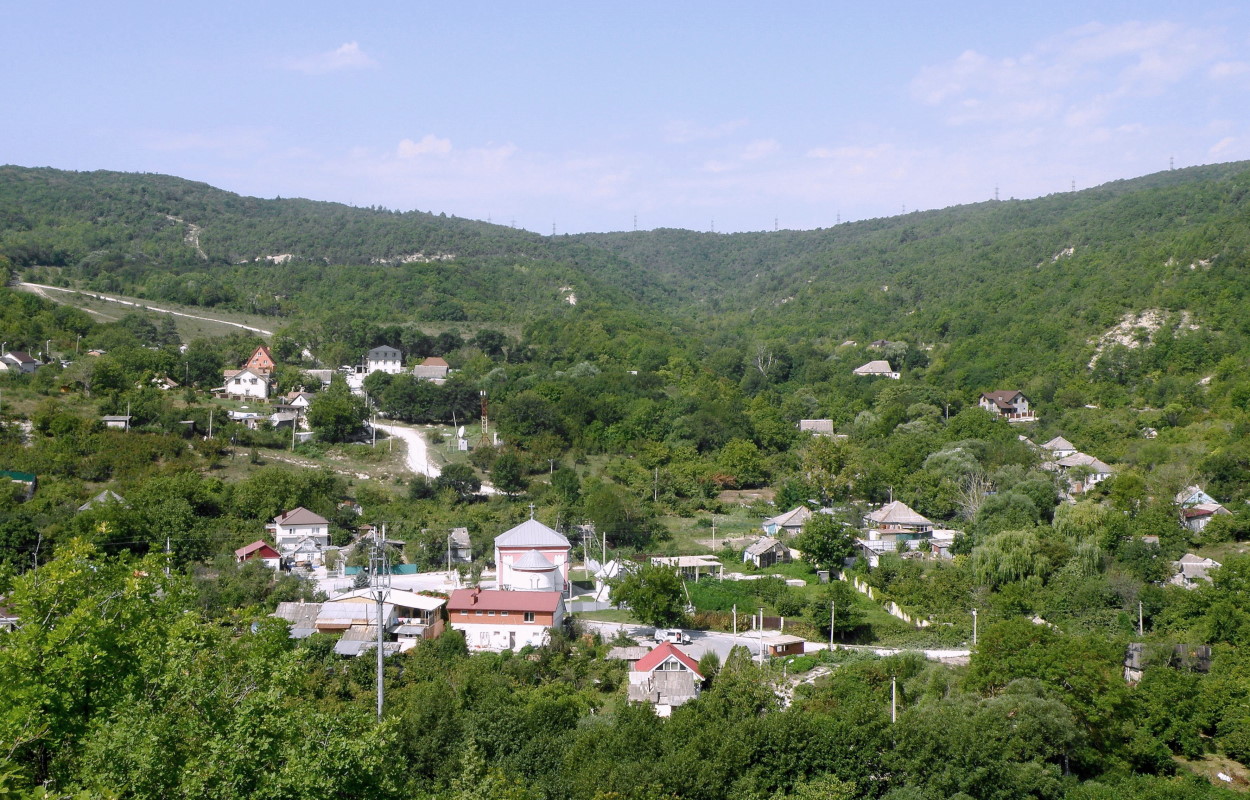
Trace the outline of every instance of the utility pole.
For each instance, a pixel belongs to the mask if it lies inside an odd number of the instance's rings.
[[[213,423],[213,415],[214,409],[210,406],[209,424],[208,429],[208,438],[212,439]]]
[[[892,675],[891,680],[891,722],[896,723],[896,676]]]
[[[761,664],[765,664],[765,652],[763,643],[764,627],[764,608],[760,606],[759,611],[759,655]]]
[[[1139,631],[1139,636],[1144,636],[1143,619],[1143,603],[1139,599],[1139,623],[1138,627]]]
[[[658,502],[658,465],[654,470],[653,493],[653,503]]]
[[[386,525],[382,522],[380,535],[375,539],[370,560],[370,567],[373,586],[371,593],[376,604],[377,642],[376,678],[377,696],[377,721],[381,722],[383,713],[384,691],[384,642],[385,628],[384,605],[390,591],[390,574],[387,554],[385,550]]]
[[[712,517],[712,548],[715,553],[716,547],[716,518],[714,514]]]
[[[977,643],[977,618],[978,612],[976,608],[972,609],[973,625],[972,645],[975,647]]]
[[[830,640],[829,649],[831,653],[834,649],[834,634],[836,626],[836,600],[831,601],[831,619]]]

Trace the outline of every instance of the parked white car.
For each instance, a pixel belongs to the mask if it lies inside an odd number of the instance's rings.
[[[681,629],[657,629],[654,636],[656,643],[668,642],[674,644],[689,644],[691,639],[688,633]]]

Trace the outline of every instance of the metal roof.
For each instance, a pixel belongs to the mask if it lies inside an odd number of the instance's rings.
[[[494,541],[496,547],[504,547],[513,548],[522,547],[529,548],[552,547],[571,548],[569,541],[561,534],[535,519],[530,519],[496,537]]]

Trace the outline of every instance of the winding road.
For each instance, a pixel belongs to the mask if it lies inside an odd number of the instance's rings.
[[[406,446],[405,459],[409,469],[414,473],[424,475],[432,479],[438,477],[441,473],[441,469],[430,461],[426,442],[422,433],[417,429],[402,425],[387,423],[375,423],[376,429],[405,442]]]

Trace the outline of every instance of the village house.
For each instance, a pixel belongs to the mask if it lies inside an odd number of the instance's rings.
[[[4,596],[0,596],[0,633],[13,632],[18,627],[19,619],[15,612],[8,606]]]
[[[784,513],[764,520],[762,526],[765,533],[772,538],[781,535],[795,536],[801,531],[803,526],[812,515],[812,511],[805,506],[800,506]]]
[[[450,532],[448,545],[449,559],[452,563],[471,563],[473,559],[472,546],[469,532],[466,527],[457,527]]]
[[[381,345],[368,351],[365,357],[365,374],[381,371],[389,374],[397,374],[403,371],[401,351],[396,348],[385,345]]]
[[[275,548],[263,540],[258,540],[234,551],[237,563],[242,563],[253,560],[258,560],[267,567],[276,571],[280,569],[281,555]]]
[[[373,588],[366,587],[347,592],[322,603],[315,622],[316,632],[344,634],[335,649],[340,655],[359,655],[377,645],[377,602]],[[435,638],[443,632],[445,625],[442,610],[448,601],[441,598],[398,589],[387,589],[382,604],[383,643],[396,642],[398,652],[405,652],[422,640]]]
[[[859,553],[872,566],[877,566],[881,554],[908,551],[917,551],[921,540],[929,540],[933,533],[933,523],[900,501],[893,501],[865,515],[863,525],[866,531],[866,538],[858,538],[856,544]]]
[[[1113,473],[1112,467],[1093,456],[1077,452],[1054,461],[1052,466],[1069,479],[1074,473],[1077,477],[1073,482],[1073,492],[1080,493],[1086,491],[1110,477]]]
[[[413,368],[413,376],[418,379],[427,380],[440,384],[444,382],[449,373],[449,363],[440,357],[434,356],[425,359]]]
[[[299,507],[274,517],[273,521],[265,526],[265,530],[273,537],[277,549],[288,563],[301,565],[320,566],[324,560],[324,553],[330,544],[329,521],[323,517],[303,507]]]
[[[285,620],[290,623],[289,634],[291,638],[300,639],[306,638],[317,632],[316,627],[316,621],[322,605],[321,603],[309,603],[301,600],[299,601],[280,602],[272,616]]]
[[[834,427],[832,419],[803,419],[799,421],[799,428],[800,432],[806,432],[814,435],[834,436]]]
[[[1198,486],[1189,486],[1176,495],[1174,502],[1179,508],[1179,517],[1182,524],[1191,532],[1199,534],[1215,516],[1232,514],[1229,510]]]
[[[301,390],[289,392],[285,397],[285,405],[297,410],[306,412],[315,396],[314,393]]]
[[[496,589],[518,589],[528,591],[550,591],[566,592],[568,585],[571,545],[564,536],[535,519],[531,518],[496,537],[494,541],[494,556],[496,568]],[[554,581],[555,585],[548,588],[540,588],[534,584],[537,578]]]
[[[1172,563],[1177,572],[1169,579],[1169,583],[1188,589],[1196,589],[1200,582],[1211,582],[1209,571],[1221,567],[1221,563],[1209,558],[1204,558],[1188,552],[1177,561]]]
[[[276,366],[276,362],[267,346],[261,344],[253,353],[243,365],[243,369],[249,370],[258,375],[268,378],[272,373]]]
[[[661,717],[669,717],[673,709],[698,697],[704,680],[696,660],[673,644],[666,641],[634,663],[629,673],[628,700],[635,702],[646,702],[653,706],[657,715]]]
[[[766,568],[778,563],[788,563],[792,562],[790,548],[777,539],[770,537],[764,537],[747,547],[743,554],[743,563],[751,563],[758,568]]]
[[[0,470],[0,480],[7,479],[13,483],[18,485],[17,490],[24,500],[28,500],[32,498],[38,486],[37,474],[13,470]]]
[[[78,512],[85,512],[97,506],[113,503],[121,504],[123,506],[128,506],[125,500],[118,494],[110,489],[105,489],[78,507]]]
[[[853,370],[853,374],[859,376],[882,377],[897,380],[901,378],[901,374],[893,369],[887,360],[873,360]]]
[[[100,418],[107,429],[128,430],[132,417],[128,415],[107,415]]]
[[[0,358],[0,370],[5,370],[23,374],[29,374],[35,372],[41,362],[22,351],[6,351]]]
[[[479,588],[454,590],[447,604],[449,625],[464,634],[468,648],[473,651],[492,651],[515,650],[527,646],[543,646],[550,641],[550,629],[563,626],[565,610],[562,592],[484,590]]]
[[[1017,390],[1001,390],[981,394],[978,403],[980,407],[1005,419],[1009,422],[1032,422],[1037,420],[1036,414],[1031,410],[1027,397]]]
[[[235,400],[251,399],[264,401],[268,399],[269,391],[268,375],[249,368],[239,370],[224,370],[223,374],[224,382],[218,393],[227,398]]]
[[[1058,436],[1039,446],[1045,451],[1048,458],[1052,460],[1060,459],[1078,453],[1077,449],[1072,443],[1062,436]]]

